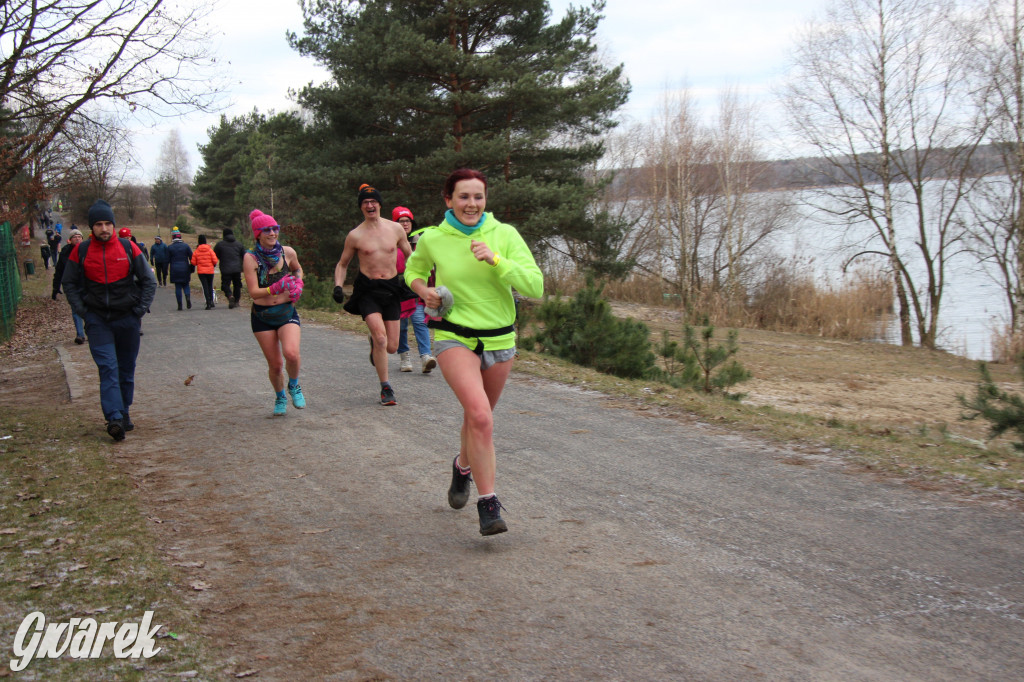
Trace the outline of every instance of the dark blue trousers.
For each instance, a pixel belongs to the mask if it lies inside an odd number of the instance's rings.
[[[140,345],[141,320],[131,313],[119,319],[108,321],[89,310],[84,319],[90,351],[99,371],[101,407],[106,420],[119,419],[127,413],[133,401],[135,368]]]

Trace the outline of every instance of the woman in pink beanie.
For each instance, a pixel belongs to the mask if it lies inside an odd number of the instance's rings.
[[[294,249],[281,244],[278,238],[280,227],[273,217],[258,210],[252,210],[250,219],[256,246],[243,255],[243,274],[248,292],[252,299],[251,328],[268,364],[270,381],[276,394],[273,415],[285,416],[288,404],[284,371],[288,371],[287,392],[297,410],[304,408],[306,402],[298,381],[301,363],[300,352],[300,321],[294,304],[301,295],[303,286],[302,271]]]

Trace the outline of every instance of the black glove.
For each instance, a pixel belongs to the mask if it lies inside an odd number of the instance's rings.
[[[335,286],[333,292],[333,298],[336,303],[340,304],[344,303],[345,298],[344,289],[340,286]]]

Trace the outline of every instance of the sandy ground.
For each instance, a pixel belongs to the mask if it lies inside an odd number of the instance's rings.
[[[741,330],[739,360],[754,376],[735,388],[743,393],[745,404],[771,406],[781,410],[850,422],[867,422],[882,428],[917,429],[924,425],[945,430],[975,440],[984,440],[987,428],[984,422],[963,421],[957,395],[973,395],[978,377],[976,362],[944,352],[823,338],[805,335]],[[681,324],[679,311],[615,304],[612,308],[620,315],[629,315],[645,322],[657,333],[664,328],[679,331]],[[1012,367],[992,365],[993,377],[1008,390],[1020,390],[1020,383]]]

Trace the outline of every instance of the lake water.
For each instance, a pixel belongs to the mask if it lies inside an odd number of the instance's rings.
[[[939,348],[976,360],[992,360],[991,343],[994,331],[1003,328],[1009,321],[1009,307],[1002,288],[991,276],[989,270],[972,255],[959,253],[947,264],[946,285],[939,311]],[[861,250],[875,228],[867,226],[848,228],[825,224],[810,216],[807,209],[789,233],[777,242],[783,252],[812,261],[818,280],[836,284],[842,283],[841,263],[851,254]],[[921,258],[913,259],[915,247],[912,239],[907,239],[899,245],[918,286],[924,282]],[[858,263],[882,266],[884,261],[879,255],[862,258]],[[899,331],[895,320],[890,327],[888,341],[899,343]]]

